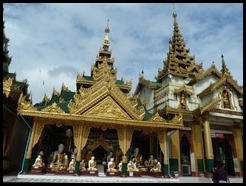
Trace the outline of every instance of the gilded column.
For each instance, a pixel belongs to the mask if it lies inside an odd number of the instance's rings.
[[[160,144],[160,146],[164,156],[163,161],[163,169],[164,175],[168,175],[169,174],[168,169],[169,164],[168,163],[167,148],[167,133],[166,129],[162,129],[164,130],[158,130],[157,132]]]
[[[122,160],[122,168],[121,172],[122,176],[126,176],[127,172],[127,168],[128,158],[126,154],[127,150],[129,149],[131,142],[133,133],[133,129],[124,127],[122,128],[117,128],[117,132],[119,141],[119,145],[123,153]]]
[[[82,135],[83,135],[82,131],[82,127],[81,125],[77,125],[73,128],[75,129],[73,130],[77,132],[74,132],[75,142],[77,150],[76,160],[75,171],[76,174],[79,174],[79,171],[81,159],[81,149]]]
[[[37,123],[35,119],[34,118],[33,127],[32,125],[31,135],[28,146],[28,151],[27,151],[24,164],[24,168],[23,172],[28,172],[29,170],[30,164],[31,164],[32,148],[35,134],[37,126]]]
[[[181,171],[180,166],[180,150],[179,143],[180,145],[179,136],[179,130],[174,130],[176,131],[171,131],[170,134],[170,160],[169,158],[170,165],[170,171],[173,172],[179,172]]]
[[[234,140],[236,152],[237,159],[239,164],[238,168],[239,168],[238,172],[235,173],[239,176],[243,176],[243,148],[242,133],[241,128],[238,126],[234,126],[233,130]]]
[[[79,171],[79,168],[81,160],[81,151],[85,146],[90,132],[90,128],[92,127],[85,125],[77,124],[75,125],[74,126],[74,136],[75,146],[77,147],[76,164],[75,171],[78,175]]]
[[[204,173],[204,148],[202,136],[202,128],[200,124],[200,121],[196,120],[195,119],[191,126],[192,141],[194,149],[195,167],[195,172],[193,173],[195,176],[199,176]]]
[[[167,143],[166,139],[167,135],[166,128],[163,132],[163,143],[164,141],[163,145],[164,149],[163,155],[164,153],[164,175],[168,175],[169,174],[168,169],[169,163],[168,165],[169,160],[168,162],[167,147]]]
[[[204,135],[205,152],[205,158],[206,172],[208,177],[212,176],[211,175],[210,173],[212,169],[214,166],[214,161],[213,148],[212,144],[211,133],[209,120],[209,116],[207,113],[203,115],[203,119]]]

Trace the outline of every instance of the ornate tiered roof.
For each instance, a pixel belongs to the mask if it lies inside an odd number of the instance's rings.
[[[169,74],[171,74],[182,77],[188,77],[190,74],[199,73],[202,71],[202,63],[200,64],[196,64],[195,61],[195,56],[193,55],[194,56],[189,55],[189,49],[187,49],[184,41],[179,29],[177,18],[177,14],[174,10],[173,14],[174,22],[174,27],[173,34],[172,38],[169,43],[169,51],[167,54],[167,58],[164,62],[163,60],[164,67],[163,69],[159,69],[158,74],[156,77],[156,81],[161,81],[163,78]]]
[[[19,99],[18,110],[19,114],[44,118],[49,118],[62,120],[62,119],[76,122],[77,120],[82,121],[92,121],[96,124],[103,123],[111,123],[115,125],[126,125],[144,127],[150,127],[167,128],[171,127],[178,128],[182,127],[182,117],[179,115],[176,116],[169,122],[162,118],[157,114],[152,114],[146,109],[145,104],[141,102],[138,95],[134,96],[135,97],[130,96],[131,82],[126,83],[122,80],[117,80],[117,69],[113,67],[114,61],[111,57],[112,52],[109,48],[109,25],[107,24],[105,31],[105,35],[103,44],[96,59],[95,63],[91,68],[91,76],[79,75],[77,77],[77,89],[76,93],[71,91],[63,84],[60,93],[54,89],[51,98],[48,98],[46,93],[41,103],[35,104],[35,106],[28,102],[24,96]],[[160,83],[155,85],[159,86]]]
[[[81,86],[85,87],[89,87],[91,86],[101,79],[105,74],[105,72],[109,70],[110,72],[108,75],[117,85],[124,93],[129,93],[131,89],[132,82],[131,81],[127,82],[125,82],[122,80],[118,80],[117,77],[117,68],[114,68],[113,63],[114,65],[114,58],[111,58],[112,52],[112,50],[109,50],[110,42],[109,35],[110,31],[109,24],[109,20],[108,23],[105,29],[105,33],[104,40],[102,47],[100,47],[98,55],[97,54],[95,62],[91,67],[91,75],[89,76],[85,76],[84,72],[82,75],[80,74],[77,75],[77,89],[78,91]],[[105,71],[106,67],[107,68],[109,69]]]

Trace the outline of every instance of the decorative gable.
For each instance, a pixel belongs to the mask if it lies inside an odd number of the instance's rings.
[[[109,96],[107,97],[96,105],[81,115],[89,116],[100,117],[106,118],[123,119],[131,119],[129,115],[122,109],[118,103],[117,103]]]

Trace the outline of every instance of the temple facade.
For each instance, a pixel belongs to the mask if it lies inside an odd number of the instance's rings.
[[[26,96],[28,98],[29,97],[27,80],[19,81],[16,78],[16,73],[11,73],[9,70],[9,65],[10,67],[12,57],[9,57],[8,45],[9,41],[5,34],[4,30],[5,26],[3,21],[3,172],[6,173],[13,171],[19,171],[21,168],[23,160],[23,156],[26,143],[27,136],[29,131],[31,127],[25,122],[25,119],[17,115],[17,110],[18,100],[21,94]],[[18,148],[16,148],[16,144],[18,144]]]
[[[242,89],[233,78],[226,66],[224,58],[222,55],[222,68],[219,72],[213,63],[209,69],[203,71],[202,64],[196,64],[194,56],[190,56],[179,30],[176,13],[174,11],[174,27],[173,36],[169,44],[169,51],[164,62],[164,68],[159,70],[155,81],[145,80],[143,72],[139,77],[139,82],[133,95],[130,94],[132,83],[117,78],[117,69],[113,67],[115,61],[110,50],[109,23],[105,29],[105,34],[102,45],[91,68],[91,74],[78,73],[76,81],[76,91],[72,91],[63,84],[60,91],[54,89],[50,99],[46,94],[40,103],[33,104],[25,94],[21,94],[18,103],[18,114],[23,117],[31,123],[32,128],[25,155],[24,167],[21,173],[43,173],[66,174],[71,173],[80,175],[97,174],[101,166],[106,173],[107,163],[111,162],[108,170],[115,172],[107,175],[136,176],[144,174],[167,176],[174,174],[193,176],[209,176],[212,168],[219,162],[226,163],[229,175],[243,175],[243,143],[242,139],[243,117],[242,113],[243,105],[243,93]]]
[[[154,153],[155,157],[163,166],[164,173],[168,175],[169,169],[169,163],[166,137],[171,131],[179,129],[184,126],[181,113],[174,114],[173,117],[167,120],[163,118],[157,113],[150,113],[146,108],[145,103],[141,102],[139,95],[133,96],[130,95],[132,81],[127,82],[117,79],[117,70],[114,66],[114,58],[111,57],[112,51],[108,49],[110,45],[109,34],[110,30],[107,24],[104,40],[96,58],[94,65],[91,66],[91,75],[87,75],[78,73],[76,81],[77,87],[76,93],[71,91],[63,84],[60,92],[54,90],[51,98],[44,96],[43,101],[34,105],[23,95],[19,98],[18,111],[20,115],[27,117],[32,124],[32,129],[30,141],[28,143],[28,149],[25,155],[24,172],[28,172],[39,173],[43,172],[62,173],[67,173],[68,163],[65,163],[65,155],[70,162],[75,157],[76,163],[74,173],[81,174],[81,162],[85,162],[85,169],[90,169],[90,160],[92,155],[97,164],[104,165],[108,163],[107,156],[111,153],[116,165],[121,164],[120,174],[128,176],[127,165],[131,161],[138,164],[135,170],[145,170],[142,172],[147,172],[149,168],[144,165],[144,161],[149,159],[150,153]],[[44,166],[38,167],[35,162],[37,157],[42,158],[42,162]]]
[[[163,69],[159,69],[154,81],[146,80],[143,73],[139,75],[139,81],[136,90],[134,94],[139,96],[140,100],[146,103],[146,109],[151,113],[157,113],[163,118],[167,119],[178,113],[182,113],[183,121],[183,128],[172,131],[169,137],[169,162],[171,171],[177,171],[182,175],[190,175],[198,176],[201,174],[209,174],[211,169],[220,163],[226,164],[226,168],[229,175],[238,175],[242,176],[243,168],[243,90],[232,77],[228,69],[223,54],[221,57],[221,70],[218,70],[212,61],[211,67],[207,69],[202,69],[202,63],[195,63],[195,56],[190,55],[180,32],[177,20],[177,13],[173,12],[174,21],[173,36],[169,43],[169,50],[167,54],[167,58],[163,61]]]

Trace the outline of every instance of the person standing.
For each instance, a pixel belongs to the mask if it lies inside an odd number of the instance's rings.
[[[219,183],[219,177],[218,170],[218,166],[217,166],[213,168],[211,172],[212,174],[212,179],[213,183]]]
[[[221,166],[220,167],[218,170],[219,183],[227,183],[228,179],[227,171],[225,169],[225,164],[221,164],[223,165]]]

